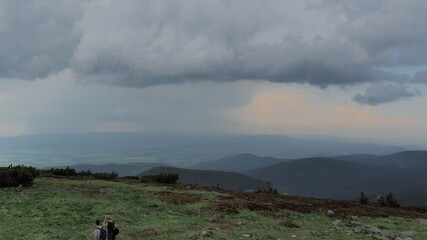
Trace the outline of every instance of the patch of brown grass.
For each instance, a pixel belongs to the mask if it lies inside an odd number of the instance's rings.
[[[179,205],[186,204],[193,204],[199,202],[203,200],[203,198],[200,194],[188,193],[180,193],[168,191],[164,191],[160,192],[156,192],[155,195],[162,201]]]
[[[297,224],[289,220],[282,222],[279,223],[279,225],[289,228],[299,228],[301,227]]]
[[[138,231],[126,234],[132,237],[136,237],[134,238],[139,239],[142,237],[156,236],[160,233],[153,229],[143,229]]]

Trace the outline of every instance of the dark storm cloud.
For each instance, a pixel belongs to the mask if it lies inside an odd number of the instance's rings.
[[[417,90],[412,90],[408,89],[408,87],[400,85],[392,85],[388,84],[384,85],[380,84],[378,85],[374,85],[370,87],[362,94],[358,94],[354,96],[353,100],[354,100],[360,103],[375,106],[383,103],[396,101],[410,98],[416,96],[420,96],[420,92]]]
[[[423,84],[427,83],[427,70],[425,71],[421,71],[416,73],[413,78],[413,82],[418,83],[425,83]]]
[[[20,1],[8,0],[0,1],[0,78],[9,78],[32,79],[44,77],[51,73],[54,73],[68,67],[68,62],[74,51],[78,43],[80,35],[74,31],[74,22],[81,17],[81,6],[83,2],[71,1],[57,1],[53,0],[41,1],[34,1],[24,0]]]
[[[1,1],[0,34],[1,43],[0,77],[9,77],[33,79],[67,68],[72,69],[81,80],[130,87],[143,87],[156,85],[208,80],[223,82],[242,80],[263,80],[290,83],[307,83],[322,87],[330,85],[349,85],[366,82],[407,82],[407,78],[400,74],[384,71],[383,67],[422,65],[427,63],[427,35],[424,16],[427,11],[427,4],[424,0],[404,1],[284,1],[280,0],[262,1],[255,0],[241,1],[196,1],[188,0],[166,1],[149,1],[129,0],[123,1],[94,0],[90,1]]]

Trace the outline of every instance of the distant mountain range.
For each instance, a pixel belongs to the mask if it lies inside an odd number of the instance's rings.
[[[219,171],[202,170],[186,169],[182,168],[166,167],[156,167],[146,171],[142,172],[137,176],[152,175],[163,173],[174,173],[179,174],[179,182],[185,184],[189,184],[205,186],[210,186],[219,187],[223,189],[237,191],[254,191],[260,188],[266,187],[267,185],[264,181],[245,175],[239,173]]]
[[[198,163],[192,166],[192,168],[198,169],[213,170],[217,170],[235,172],[244,172],[255,169],[267,166],[273,164],[286,161],[287,160],[277,158],[269,157],[261,157],[248,153],[240,154],[232,157],[228,157],[217,160],[210,161]]]
[[[276,187],[283,192],[295,195],[325,198],[342,199],[353,199],[358,198],[360,192],[364,192],[372,198],[389,191],[395,192],[406,204],[423,205],[427,205],[427,151],[407,151],[384,156],[374,156],[360,155],[344,156],[333,158],[316,158],[302,159],[284,162],[253,170],[246,172],[247,175],[269,181]],[[407,197],[410,195],[423,197],[415,198]]]
[[[383,195],[392,190],[404,204],[427,206],[427,151],[405,151],[382,156],[365,154],[322,157],[288,160],[284,159],[261,157],[251,154],[242,154],[217,160],[195,164],[193,168],[241,172],[249,176],[270,182],[283,193],[294,195],[324,198],[343,199],[353,200],[359,198],[360,192],[364,192],[373,200],[380,195]]]

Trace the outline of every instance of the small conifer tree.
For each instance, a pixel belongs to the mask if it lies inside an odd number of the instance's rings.
[[[369,203],[369,200],[363,192],[361,192],[361,196],[360,197],[359,202],[364,205]]]
[[[386,198],[386,202],[387,206],[392,207],[400,207],[400,204],[394,196],[392,192],[389,192],[389,193]]]
[[[383,196],[381,196],[378,200],[378,204],[381,206],[385,206],[383,207],[387,206],[386,202]]]

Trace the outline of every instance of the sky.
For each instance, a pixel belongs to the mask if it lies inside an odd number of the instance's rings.
[[[223,132],[253,134],[278,134],[298,136],[329,136],[427,146],[427,30],[427,2],[423,0],[400,1],[388,0],[367,1],[333,0],[232,0],[178,0],[172,1],[152,0],[43,0],[0,0],[0,136],[54,133],[157,131]]]

